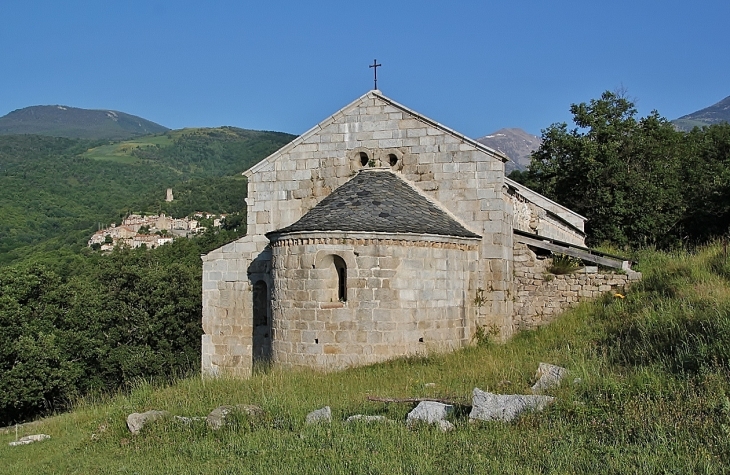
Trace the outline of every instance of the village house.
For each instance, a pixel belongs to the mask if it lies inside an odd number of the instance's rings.
[[[120,226],[113,224],[108,228],[102,229],[94,233],[88,241],[88,246],[99,245],[102,251],[109,251],[119,244],[135,248],[144,246],[150,249],[172,242],[174,237],[188,237],[205,231],[204,227],[199,226],[199,221],[188,217],[178,219],[169,217],[163,213],[159,215],[149,215],[131,214],[124,218]],[[197,213],[203,216],[218,216],[214,221],[214,226],[219,228],[225,215],[217,215]],[[107,242],[110,238],[111,242]]]
[[[243,173],[248,178],[248,235],[203,256],[203,309],[202,370],[205,375],[249,375],[255,360],[271,360],[286,367],[305,366],[333,370],[402,356],[452,350],[472,343],[479,327],[505,340],[518,330],[546,324],[561,310],[583,299],[626,285],[633,276],[626,262],[584,248],[584,217],[503,176],[507,157],[372,90]],[[620,274],[583,274],[544,279],[550,252],[582,257],[585,261],[626,269]]]

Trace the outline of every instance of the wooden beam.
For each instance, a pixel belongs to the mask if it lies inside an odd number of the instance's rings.
[[[369,396],[366,398],[370,401],[390,403],[417,403],[426,401],[443,403],[457,406],[461,406],[466,405],[462,402],[450,399],[438,398],[431,398],[427,397],[419,398],[393,398],[387,397]]]

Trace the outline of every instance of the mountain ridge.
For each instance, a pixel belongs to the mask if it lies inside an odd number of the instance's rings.
[[[100,140],[125,140],[141,136],[166,132],[171,129],[135,115],[109,109],[86,109],[61,105],[38,105],[15,110],[0,118],[0,135],[23,135],[28,134],[58,137]]]
[[[691,131],[695,126],[700,127],[726,122],[730,122],[730,96],[729,96],[710,106],[680,117],[671,121],[678,130],[687,131]]]
[[[508,174],[512,171],[517,170],[524,171],[529,165],[532,152],[538,149],[542,142],[541,138],[531,134],[519,128],[502,128],[490,134],[480,137],[476,141],[505,154],[509,157],[510,161],[505,164],[505,173]]]

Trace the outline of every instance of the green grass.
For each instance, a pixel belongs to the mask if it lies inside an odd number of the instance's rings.
[[[139,162],[139,159],[131,154],[134,150],[142,147],[159,146],[163,147],[171,145],[173,141],[170,134],[160,134],[147,136],[93,148],[84,153],[82,156],[94,160],[116,162],[126,164],[131,164]]]
[[[80,401],[73,412],[46,419],[31,427],[21,427],[19,436],[47,432],[53,439],[25,447],[9,448],[15,432],[0,434],[0,473],[403,473],[725,473],[730,462],[730,356],[730,266],[716,245],[692,255],[645,252],[638,257],[645,279],[628,291],[625,299],[607,297],[567,312],[547,328],[521,333],[505,344],[486,343],[446,355],[406,359],[329,374],[313,371],[259,370],[248,380],[186,378],[165,386],[142,382],[125,393],[105,399]],[[552,392],[557,401],[541,413],[527,414],[514,423],[468,423],[462,415],[453,418],[457,430],[444,434],[425,426],[411,431],[402,423],[411,405],[368,402],[367,395],[400,397],[423,396],[448,397],[468,404],[473,387],[504,393],[528,393],[539,361],[568,367],[568,383]],[[158,422],[132,437],[124,426],[127,413],[163,408],[176,415],[205,415],[220,404],[259,404],[267,413],[261,420],[235,419],[235,425],[217,432],[209,431],[202,422],[186,427],[167,420]],[[305,426],[307,412],[325,405],[332,407],[334,422],[328,426]],[[341,424],[347,416],[358,413],[387,415],[399,424]]]

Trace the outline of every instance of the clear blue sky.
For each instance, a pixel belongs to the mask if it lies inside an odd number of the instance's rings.
[[[367,67],[376,58],[382,65],[378,72],[380,90],[391,98],[469,136],[478,137],[504,127],[519,127],[536,134],[553,122],[570,121],[569,104],[597,98],[604,90],[625,88],[644,116],[654,109],[670,120],[710,105],[730,95],[730,4],[729,0],[693,1],[462,1],[305,1],[3,0],[0,5],[0,116],[25,106],[53,104],[128,112],[173,128],[226,125],[299,134],[372,88],[372,70]]]

